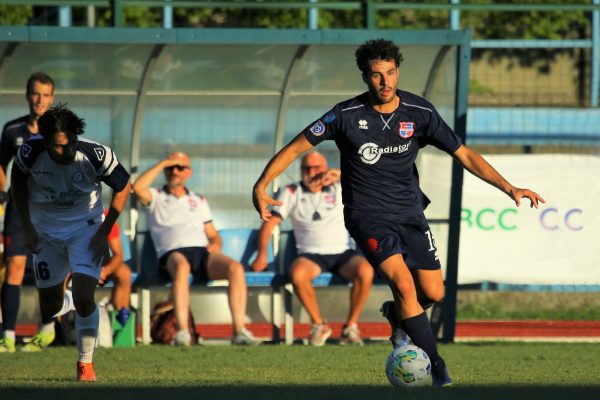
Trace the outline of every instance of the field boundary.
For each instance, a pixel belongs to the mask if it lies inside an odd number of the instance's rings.
[[[456,341],[487,340],[533,340],[537,339],[581,341],[600,341],[600,321],[523,321],[487,320],[483,321],[456,321]],[[232,332],[231,324],[197,324],[196,329],[204,339],[221,339],[231,337]],[[387,340],[390,334],[390,326],[386,323],[367,322],[359,324],[363,338],[374,340]],[[271,338],[273,326],[269,323],[249,323],[248,328],[259,338]],[[34,336],[38,327],[33,324],[17,325],[16,334],[22,337]],[[296,323],[294,327],[294,338],[299,339],[308,337],[310,325],[306,323]],[[343,323],[330,323],[333,332],[331,338],[339,338],[343,327]],[[284,325],[281,329],[281,339],[283,340]],[[139,328],[138,336],[142,335]]]

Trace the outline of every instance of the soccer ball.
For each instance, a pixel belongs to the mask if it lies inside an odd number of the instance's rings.
[[[428,355],[420,348],[414,345],[407,345],[394,349],[388,356],[385,367],[386,371],[386,375],[388,379],[393,386],[406,388],[431,385],[431,364]]]

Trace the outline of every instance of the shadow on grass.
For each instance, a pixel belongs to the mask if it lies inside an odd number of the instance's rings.
[[[302,386],[234,386],[225,387],[215,386],[159,387],[126,387],[104,386],[98,383],[87,383],[62,388],[50,387],[0,387],[0,399],[35,400],[39,399],[76,400],[134,400],[236,399],[286,400],[297,399],[360,399],[371,400],[382,399],[389,400],[394,398],[427,400],[444,399],[469,400],[473,399],[498,400],[562,400],[566,399],[589,400],[600,400],[600,384],[595,386],[560,386],[526,385],[505,387],[493,386],[455,386],[450,388],[434,389],[429,387],[404,390],[391,387],[373,386],[320,386],[316,387]]]

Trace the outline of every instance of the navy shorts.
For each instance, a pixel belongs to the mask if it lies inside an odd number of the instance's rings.
[[[25,235],[23,233],[22,223],[16,207],[13,205],[12,201],[9,201],[6,206],[5,212],[3,233],[4,253],[4,257],[19,256],[26,256],[30,255],[30,251],[26,245]]]
[[[188,247],[171,250],[160,257],[159,261],[161,277],[170,280],[171,278],[166,268],[167,260],[171,253],[176,252],[183,254],[190,264],[191,272],[194,277],[196,282],[205,283],[209,280],[208,275],[208,270],[207,268],[209,253],[205,247]]]
[[[374,267],[379,265],[388,258],[396,254],[402,254],[407,265],[411,269],[422,269],[435,270],[441,268],[437,249],[430,228],[424,215],[408,216],[389,213],[373,213],[344,209],[345,224],[347,229],[367,259]]]
[[[349,249],[344,252],[339,254],[335,254],[327,255],[311,253],[303,253],[298,255],[298,257],[304,257],[309,259],[319,265],[323,272],[330,272],[339,276],[343,278],[339,273],[340,268],[350,261],[354,257],[359,255],[359,253],[353,249]]]

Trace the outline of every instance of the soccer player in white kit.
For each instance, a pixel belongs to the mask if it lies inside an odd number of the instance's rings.
[[[77,380],[82,381],[96,381],[93,363],[93,354],[98,331],[99,312],[94,300],[94,293],[101,271],[103,258],[109,254],[107,237],[124,206],[131,189],[128,173],[118,161],[113,151],[102,144],[78,138],[84,132],[85,122],[63,105],[49,109],[38,121],[39,134],[25,142],[17,154],[11,176],[11,192],[22,221],[27,244],[33,252],[34,271],[43,309],[51,315],[60,313],[64,305],[64,280],[71,272],[73,299],[76,311],[76,329],[79,358],[77,364]],[[108,213],[104,219],[101,187],[102,181],[114,190]]]

